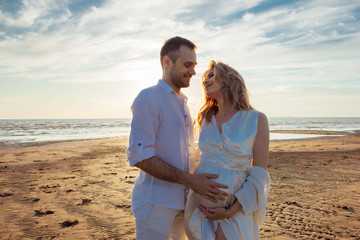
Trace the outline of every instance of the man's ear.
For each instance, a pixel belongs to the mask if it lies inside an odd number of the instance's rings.
[[[167,68],[168,67],[169,67],[172,62],[171,58],[167,55],[166,54],[163,58],[163,66]]]

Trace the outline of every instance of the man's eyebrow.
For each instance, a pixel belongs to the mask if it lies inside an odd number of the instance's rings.
[[[197,62],[187,61],[183,64],[188,64],[197,65]]]

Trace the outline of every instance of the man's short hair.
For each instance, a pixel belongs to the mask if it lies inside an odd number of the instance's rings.
[[[176,36],[165,41],[165,42],[160,52],[160,56],[161,66],[162,64],[162,60],[165,55],[169,56],[172,61],[175,62],[178,57],[177,50],[179,50],[182,45],[188,46],[189,48],[194,50],[197,48],[196,45],[189,40],[178,36]]]

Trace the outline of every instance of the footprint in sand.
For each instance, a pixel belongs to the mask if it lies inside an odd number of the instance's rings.
[[[352,208],[347,206],[343,206],[337,205],[338,206],[333,205],[333,207],[334,207],[345,210],[350,212],[355,213],[355,210]]]
[[[46,211],[38,210],[33,211],[35,212],[34,216],[41,217],[45,215],[48,215],[53,214],[56,212],[49,210]]]
[[[51,191],[61,186],[58,184],[57,185],[51,186],[48,185],[44,186],[40,186],[39,189],[40,189],[44,192],[47,193],[51,193],[54,191]]]
[[[135,176],[125,176],[125,179],[130,178],[128,179],[132,178],[135,178]]]
[[[14,195],[13,193],[0,193],[0,197],[8,197]]]
[[[68,221],[65,221],[61,223],[60,224],[61,228],[70,227],[77,225],[79,222],[78,220],[73,220],[75,221],[70,220],[66,220]]]
[[[116,208],[127,208],[125,209],[131,208],[131,205],[121,204],[115,205]]]
[[[79,206],[81,206],[91,204],[89,203],[93,200],[91,199],[82,199],[82,203],[76,204]]]
[[[267,213],[271,220],[267,225],[273,225],[277,226],[275,228],[283,231],[285,235],[295,239],[334,239],[335,235],[333,231],[330,226],[324,227],[320,221],[316,217],[316,213],[314,216],[313,211],[317,211],[322,209],[314,209],[310,207],[305,204],[292,201],[287,201],[282,204],[272,204],[268,209]],[[265,229],[267,227],[265,224]]]
[[[71,179],[75,179],[77,177],[73,176],[71,177],[66,177],[58,178],[64,180]]]

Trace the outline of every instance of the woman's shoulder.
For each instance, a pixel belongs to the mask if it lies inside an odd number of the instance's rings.
[[[258,116],[258,119],[262,121],[266,120],[267,122],[267,117],[265,113],[255,110],[252,111],[256,111]]]
[[[253,116],[254,118],[265,119],[263,118],[267,119],[266,115],[264,113],[257,110],[253,110],[255,109],[251,110],[242,110],[238,111],[240,112],[240,115],[247,116],[245,115],[249,116]]]
[[[262,112],[258,111],[258,130],[260,127],[260,129],[264,128],[267,129],[268,127],[268,120],[266,114]]]
[[[247,115],[250,116],[249,120],[254,121],[255,121],[259,124],[257,125],[267,125],[268,122],[266,114],[260,111],[256,110],[250,110],[246,111],[241,111],[245,114],[249,114]]]

